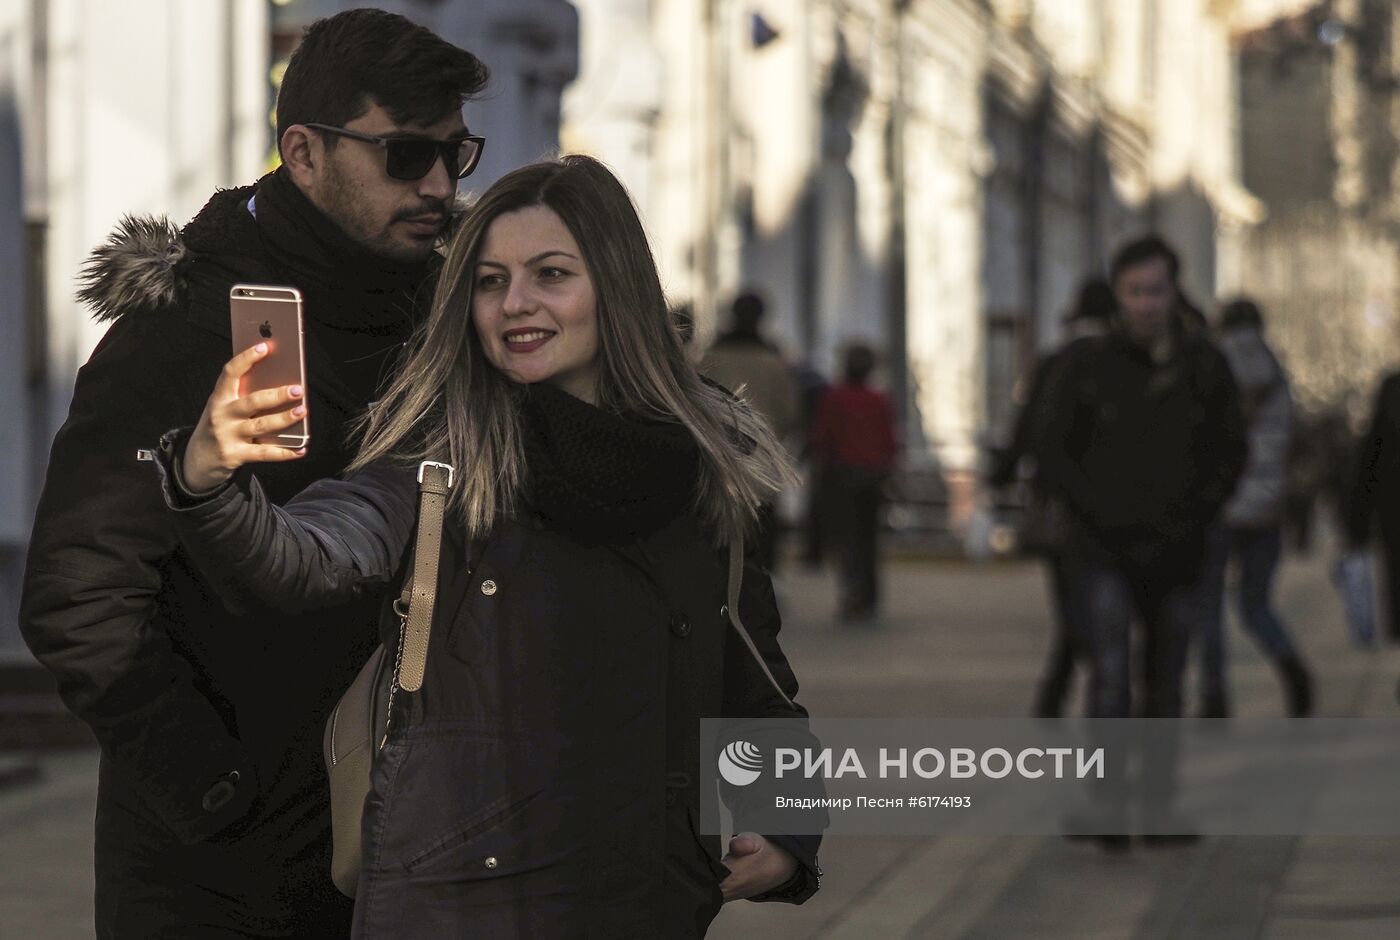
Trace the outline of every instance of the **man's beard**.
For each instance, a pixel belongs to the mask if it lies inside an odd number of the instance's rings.
[[[395,212],[384,227],[376,228],[353,198],[348,196],[349,188],[343,184],[338,174],[332,173],[327,188],[325,214],[347,237],[368,252],[393,263],[418,264],[428,259],[433,252],[437,239],[419,241],[394,238],[393,227],[398,220],[440,212],[446,219],[448,212],[447,204],[424,204]]]

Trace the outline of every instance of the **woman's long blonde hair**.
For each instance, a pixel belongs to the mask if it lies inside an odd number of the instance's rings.
[[[558,214],[580,247],[598,299],[598,407],[677,422],[689,430],[702,455],[693,508],[725,544],[751,527],[761,506],[794,477],[789,458],[765,421],[723,390],[702,380],[686,356],[666,303],[646,236],[627,191],[604,165],[587,156],[571,155],[518,169],[499,180],[475,203],[449,247],[428,319],[416,334],[391,384],[364,419],[365,439],[351,470],[384,458],[415,464],[422,460],[442,460],[456,467],[456,483],[448,506],[461,517],[470,538],[488,534],[501,514],[513,511],[521,494],[526,472],[520,409],[523,391],[488,362],[471,320],[474,273],[485,231],[499,215],[541,205]]]

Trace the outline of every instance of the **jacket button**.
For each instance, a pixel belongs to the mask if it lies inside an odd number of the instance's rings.
[[[675,802],[675,790],[667,789],[665,796],[665,804],[668,806],[672,806]]]
[[[480,589],[483,595],[488,596],[492,596],[497,593],[498,588],[494,580],[489,579],[482,581]]]
[[[493,857],[487,857],[484,861],[484,866],[488,869],[494,869],[498,867],[498,861],[496,857],[492,856]]]
[[[691,631],[691,626],[688,618],[681,614],[673,614],[670,619],[670,627],[671,631],[675,636],[683,638],[688,636]]]
[[[215,812],[220,809],[232,799],[236,792],[235,785],[240,778],[239,771],[232,771],[212,786],[202,797],[201,806],[207,812]]]
[[[727,604],[722,604],[720,610],[720,618],[723,620],[727,620],[729,615],[729,609]]]

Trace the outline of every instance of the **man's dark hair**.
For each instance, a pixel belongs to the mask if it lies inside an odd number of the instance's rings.
[[[1117,310],[1117,300],[1109,283],[1100,277],[1089,277],[1082,282],[1075,304],[1065,319],[1069,322],[1087,320],[1110,321]]]
[[[846,381],[853,384],[863,385],[874,370],[877,359],[875,352],[869,345],[861,342],[853,342],[846,347],[843,359],[843,374]]]
[[[368,111],[375,103],[385,108],[397,123],[431,123],[461,108],[463,102],[486,84],[490,73],[480,59],[402,16],[374,9],[354,9],[311,23],[287,65],[277,104],[277,129],[279,153],[283,134],[293,124],[319,123],[341,126]],[[334,146],[336,137],[327,135],[327,145]]]
[[[1226,304],[1222,309],[1220,317],[1220,325],[1222,330],[1229,330],[1241,327],[1263,329],[1263,317],[1261,309],[1255,302],[1248,298],[1240,297]]]
[[[737,296],[731,306],[735,328],[744,331],[752,332],[756,330],[766,311],[766,305],[763,299],[753,291],[745,291]]]
[[[1164,239],[1157,235],[1152,234],[1131,241],[1122,246],[1113,257],[1110,268],[1110,283],[1116,285],[1121,274],[1127,269],[1152,260],[1160,258],[1167,262],[1171,279],[1175,284],[1180,270],[1180,263],[1178,255]]]

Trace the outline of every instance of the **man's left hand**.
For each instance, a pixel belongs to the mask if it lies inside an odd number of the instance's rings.
[[[756,833],[744,831],[732,837],[729,843],[729,851],[721,861],[732,871],[719,885],[725,902],[756,896],[777,887],[790,879],[797,870],[797,862],[791,853]]]

